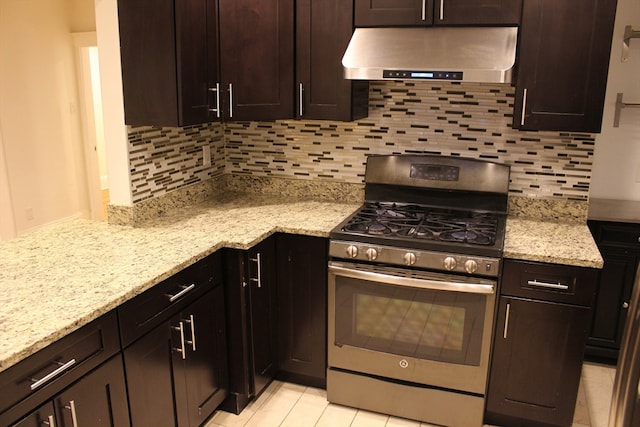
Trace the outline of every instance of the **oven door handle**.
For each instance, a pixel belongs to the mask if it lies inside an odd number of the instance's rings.
[[[402,277],[375,272],[357,270],[333,265],[329,265],[329,273],[341,276],[390,284],[401,286],[425,289],[445,291],[452,291],[476,294],[495,294],[495,285],[491,284],[468,283],[451,281],[446,281],[426,279],[418,279],[406,277]]]

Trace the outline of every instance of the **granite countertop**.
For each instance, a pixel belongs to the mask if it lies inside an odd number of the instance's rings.
[[[275,232],[284,232],[326,237],[332,229],[359,207],[360,203],[343,203],[279,198],[273,195],[226,193],[194,206],[173,211],[170,215],[149,221],[137,227],[120,226],[80,219],[53,225],[25,236],[0,243],[0,372],[39,350],[222,247],[248,249]],[[601,268],[602,260],[586,225],[511,218],[507,221],[504,255],[509,258]]]
[[[629,223],[640,223],[640,201],[621,200],[613,199],[592,198],[589,201],[588,219],[594,220],[618,222]]]
[[[204,203],[174,212],[170,217],[157,219],[139,227],[118,226],[80,219],[53,225],[25,236],[0,243],[0,371],[4,370],[186,267],[222,247],[246,249],[278,231],[326,237],[331,230],[360,205],[354,204],[292,200],[278,200],[273,196],[227,194]]]

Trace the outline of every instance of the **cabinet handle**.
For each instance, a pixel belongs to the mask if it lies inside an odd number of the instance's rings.
[[[523,91],[523,99],[521,113],[521,118],[520,125],[523,126],[524,126],[525,122],[525,112],[527,100],[527,91],[526,87]]]
[[[299,114],[301,118],[303,115],[303,83],[299,83]]]
[[[191,340],[187,340],[186,343],[191,345],[194,352],[196,351],[196,347],[195,328],[195,324],[194,317],[191,313],[189,319],[185,321],[190,325],[191,333]]]
[[[69,405],[64,405],[65,409],[67,409],[71,411],[72,425],[74,427],[78,427],[77,414],[74,400],[70,400]]]
[[[211,92],[215,92],[215,96],[216,100],[215,108],[210,108],[209,111],[211,112],[215,112],[217,118],[220,118],[220,96],[219,83],[216,83],[215,88],[209,88],[208,90]]]
[[[422,0],[421,18],[424,22],[426,19],[426,0]]]
[[[503,332],[503,338],[506,339],[507,339],[508,335],[508,327],[510,315],[510,303],[507,303],[506,307],[505,322]]]
[[[185,343],[184,334],[184,325],[182,321],[180,321],[179,326],[175,327],[174,325],[173,329],[179,331],[180,333],[180,348],[173,348],[173,350],[178,352],[181,353],[182,360],[186,359]]]
[[[48,417],[47,415],[47,421],[45,421],[41,424],[47,425],[50,427],[55,427],[55,420],[53,415],[49,415]]]
[[[232,83],[229,83],[228,87],[229,91],[229,117],[232,118],[233,116],[233,90]]]
[[[36,389],[54,378],[59,375],[72,366],[76,363],[76,359],[72,359],[65,363],[55,362],[60,366],[40,379],[36,379],[32,378],[33,383],[31,384],[30,388],[32,391]]]
[[[439,19],[442,21],[444,18],[444,0],[440,0],[440,4]]]
[[[561,282],[553,283],[539,281],[536,279],[532,279],[534,280],[528,280],[527,283],[530,286],[544,288],[559,290],[568,290],[569,286],[565,284],[559,283]]]
[[[168,297],[170,303],[174,302],[175,301],[183,296],[187,293],[194,289],[196,285],[192,284],[188,286],[184,285],[181,285],[181,291],[174,295],[167,294],[166,296]]]
[[[627,301],[623,302],[623,306],[622,304],[623,309],[628,309],[629,307],[629,302],[625,302]]]
[[[256,258],[251,258],[250,260],[257,263],[257,278],[250,278],[251,281],[257,282],[257,287],[261,289],[261,257],[260,253],[257,253]]]

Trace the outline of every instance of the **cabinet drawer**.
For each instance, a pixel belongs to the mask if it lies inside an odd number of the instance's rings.
[[[68,335],[6,370],[0,373],[0,413],[4,412],[13,405],[24,400],[26,405],[34,408],[109,358],[120,350],[116,313],[112,311],[78,330]]]
[[[604,245],[622,247],[633,249],[640,253],[640,224],[621,223],[611,222],[589,221],[589,226],[598,246]]]
[[[589,268],[552,264],[510,260],[506,259],[504,263],[501,288],[501,294],[506,295],[586,306],[591,306],[595,294],[598,275],[598,270]]]
[[[222,282],[221,273],[221,258],[219,253],[215,253],[179,272],[129,301],[122,305],[118,309],[122,342],[124,348],[144,334],[148,332],[202,294]]]

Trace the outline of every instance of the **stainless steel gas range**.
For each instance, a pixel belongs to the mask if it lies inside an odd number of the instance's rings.
[[[501,266],[508,197],[509,167],[498,163],[454,157],[418,155],[368,156],[365,175],[365,202],[359,210],[332,231],[330,238],[327,397],[331,402],[447,426],[482,426],[498,279]]]

